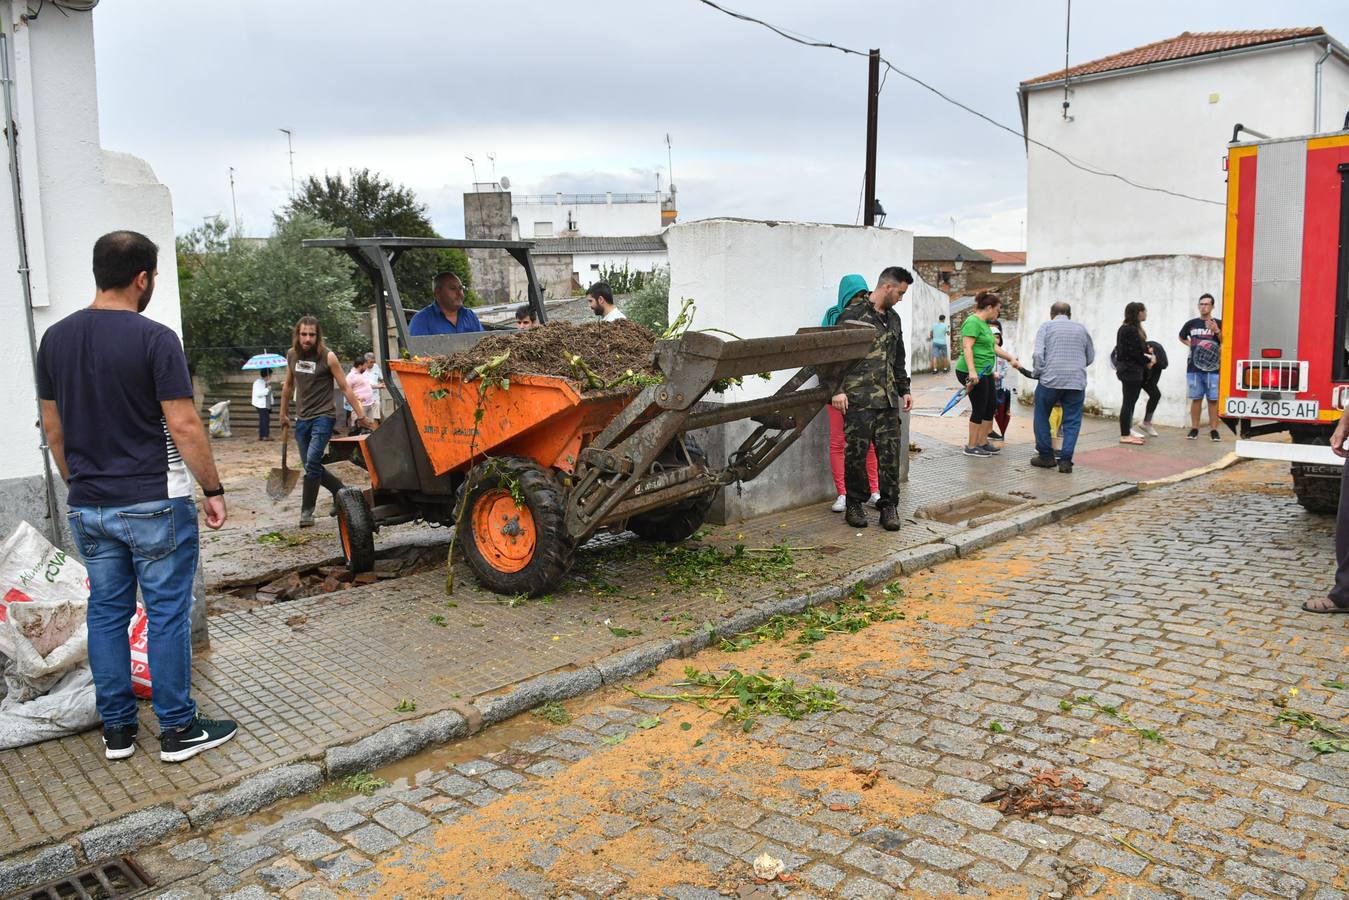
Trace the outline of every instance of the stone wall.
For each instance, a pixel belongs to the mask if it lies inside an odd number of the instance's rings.
[[[571,296],[574,279],[574,257],[570,254],[535,254],[533,258],[536,274],[545,296],[549,298],[563,298]]]

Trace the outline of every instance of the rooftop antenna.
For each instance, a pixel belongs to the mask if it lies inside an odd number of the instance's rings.
[[[668,132],[665,136],[665,141],[667,145],[667,159],[669,178],[669,182],[672,192],[674,183],[672,169],[672,144],[670,135]]]
[[[495,162],[496,154],[492,152],[488,152],[486,155],[490,162],[491,163],[492,179],[494,183],[498,180],[495,171]]]
[[[290,177],[291,190],[290,194],[292,199],[295,197],[294,155],[292,137],[292,130],[285,128],[279,128],[278,130],[287,136]]]
[[[1065,121],[1071,121],[1072,117],[1069,114],[1070,103],[1069,98],[1069,54],[1071,19],[1071,0],[1067,0],[1067,10],[1065,28],[1065,51],[1064,82],[1063,117]]]
[[[241,234],[241,225],[238,216],[234,174],[236,170],[233,166],[228,167],[231,196],[233,216],[236,234]]]
[[[473,158],[466,155],[464,158],[469,162],[471,167],[475,189],[478,179],[476,172],[476,166]]]

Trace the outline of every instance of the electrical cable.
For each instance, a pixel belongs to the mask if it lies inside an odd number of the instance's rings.
[[[882,56],[881,61],[888,72],[892,71],[935,95],[943,100],[999,129],[1014,135],[1057,156],[1074,168],[1094,175],[1115,179],[1134,188],[1221,207],[1225,203],[1167,189],[1138,183],[1125,176],[1075,160],[1061,151],[1041,141],[1031,138],[1020,130],[1006,125],[945,93],[932,85],[896,66]],[[763,20],[727,8],[711,0],[696,0],[701,3],[735,19],[763,27],[790,41],[809,47],[835,50],[848,55],[867,57],[867,52],[795,34]]]

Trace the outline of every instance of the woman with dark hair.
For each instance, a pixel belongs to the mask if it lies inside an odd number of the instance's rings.
[[[986,458],[1001,451],[989,442],[996,408],[993,370],[995,359],[1000,357],[1009,361],[1014,368],[1020,368],[1019,360],[997,345],[989,323],[997,319],[1000,311],[1000,298],[994,292],[984,291],[977,295],[973,312],[967,316],[961,328],[962,351],[955,365],[958,382],[965,386],[971,405],[968,438],[964,451],[965,455]]]
[[[1119,412],[1120,436],[1119,442],[1123,444],[1141,445],[1145,443],[1145,438],[1132,432],[1132,423],[1135,406],[1147,375],[1155,363],[1155,358],[1150,355],[1147,348],[1147,336],[1142,324],[1147,316],[1145,305],[1137,301],[1126,304],[1124,321],[1118,330],[1116,346],[1112,356],[1117,376],[1121,383],[1123,395]]]

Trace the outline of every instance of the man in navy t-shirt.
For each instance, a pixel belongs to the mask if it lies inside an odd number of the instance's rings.
[[[92,305],[53,324],[43,335],[36,363],[37,387],[48,446],[68,488],[68,518],[72,539],[87,567],[90,589],[87,617],[89,654],[107,759],[124,759],[135,753],[139,718],[132,687],[128,631],[139,586],[148,619],[148,658],[163,761],[178,763],[234,737],[236,723],[201,718],[190,695],[191,659],[189,618],[199,549],[192,475],[204,485],[207,526],[219,529],[226,517],[223,490],[193,398],[192,383],[179,339],[172,330],[141,315],[153,296],[158,247],[139,232],[119,231],[104,235],[94,244],[93,269],[97,292]]]
[[[1218,407],[1221,340],[1221,321],[1213,317],[1214,297],[1206,292],[1198,300],[1199,316],[1188,321],[1180,330],[1179,338],[1190,350],[1187,365],[1187,395],[1190,402],[1191,428],[1187,436],[1190,440],[1198,439],[1201,404],[1207,400],[1210,439],[1215,442],[1222,440],[1218,428],[1219,414]]]

